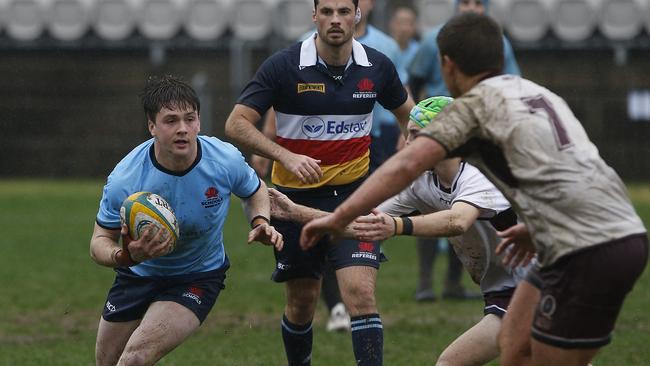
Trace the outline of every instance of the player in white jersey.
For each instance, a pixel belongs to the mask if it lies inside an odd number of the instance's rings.
[[[485,300],[484,315],[481,321],[460,336],[441,353],[437,365],[483,365],[498,356],[497,336],[501,326],[501,321],[517,283],[523,276],[525,269],[519,268],[513,270],[502,265],[501,258],[494,253],[499,240],[496,230],[503,230],[516,224],[516,215],[503,195],[474,167],[458,158],[441,161],[434,169],[425,172],[403,191],[381,204],[373,214],[357,218],[347,234],[363,241],[385,240],[395,235],[434,236],[448,236],[451,244],[475,283],[479,284]],[[286,196],[270,188],[272,217],[303,222],[312,218],[324,216],[325,212],[294,203]],[[407,145],[414,139],[421,127],[412,120],[408,125]],[[452,98],[438,97],[442,107],[448,104]],[[411,216],[415,213],[423,214],[419,216]]]
[[[503,232],[505,240],[499,248],[510,247],[515,260],[522,254],[537,251],[540,263],[517,287],[499,337],[502,365],[587,365],[602,346],[609,343],[615,322],[624,300],[645,267],[648,255],[647,231],[628,198],[624,184],[615,172],[602,159],[580,123],[560,97],[533,82],[511,75],[499,75],[503,62],[502,33],[498,23],[486,16],[468,13],[456,16],[443,27],[438,38],[443,77],[455,100],[411,144],[386,163],[333,213],[308,223],[302,230],[301,245],[308,249],[315,239],[326,233],[338,233],[356,217],[404,188],[424,171],[448,156],[462,156],[475,165],[504,193],[523,222]]]

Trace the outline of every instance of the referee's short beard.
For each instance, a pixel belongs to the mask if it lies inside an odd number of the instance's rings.
[[[317,36],[325,43],[330,46],[334,47],[338,47],[343,45],[347,43],[351,40],[353,33],[351,32],[348,34],[343,33],[343,37],[334,38],[330,38],[328,34],[332,34],[328,32],[323,36],[320,32]]]

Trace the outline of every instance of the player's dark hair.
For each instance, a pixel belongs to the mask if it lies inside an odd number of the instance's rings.
[[[501,28],[498,23],[488,16],[469,12],[453,16],[442,28],[437,37],[438,48],[441,56],[448,56],[466,76],[473,76],[484,72],[497,73],[502,73],[504,62],[503,39]]]
[[[355,10],[358,6],[358,4],[359,0],[352,0],[353,3],[355,7]],[[314,9],[316,9],[319,2],[319,0],[314,0]]]
[[[165,75],[160,77],[154,76],[149,77],[143,91],[140,95],[146,117],[151,121],[155,122],[156,115],[163,107],[171,110],[178,109],[193,109],[200,112],[200,102],[196,93],[192,87],[181,79],[171,75]]]

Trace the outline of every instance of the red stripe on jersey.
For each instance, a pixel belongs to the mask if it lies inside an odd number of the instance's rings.
[[[276,143],[297,154],[306,155],[318,160],[321,160],[321,164],[327,165],[331,165],[343,163],[356,159],[363,155],[368,151],[370,143],[370,136],[363,136],[365,137],[356,138],[340,141],[330,141],[297,139],[287,139],[280,137],[276,137]]]

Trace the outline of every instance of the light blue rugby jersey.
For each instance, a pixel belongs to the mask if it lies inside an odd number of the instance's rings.
[[[165,276],[209,271],[222,267],[227,260],[223,244],[223,227],[229,208],[231,193],[243,198],[251,197],[259,188],[261,183],[253,169],[249,167],[240,151],[230,144],[213,137],[198,136],[198,158],[186,172],[171,172],[158,164],[153,153],[153,138],[139,145],[120,161],[107,179],[96,220],[99,226],[109,229],[120,229],[119,211],[123,200],[131,194],[140,191],[147,191],[155,193],[167,200],[174,210],[180,227],[180,236],[173,252],[165,256],[145,261],[129,269],[140,276]]]

